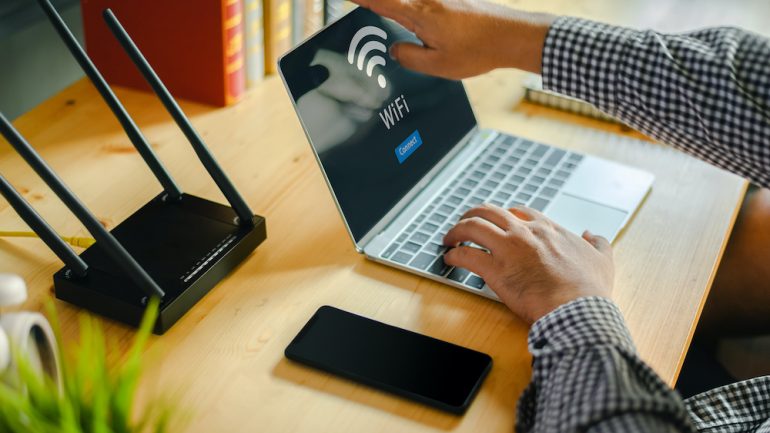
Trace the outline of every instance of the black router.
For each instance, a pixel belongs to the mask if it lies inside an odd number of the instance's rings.
[[[59,35],[122,125],[129,138],[165,190],[112,230],[106,230],[0,112],[0,132],[15,149],[86,227],[97,242],[79,256],[57,236],[54,231],[0,174],[0,192],[24,220],[66,265],[53,276],[55,292],[58,298],[105,316],[134,326],[138,325],[150,297],[160,298],[160,311],[153,332],[163,334],[221,280],[235,268],[266,239],[265,219],[253,213],[216,161],[169,92],[111,11],[105,10],[104,19],[114,35],[155,92],[189,141],[202,163],[232,207],[226,206],[181,192],[131,118],[77,41],[49,0],[38,0]]]

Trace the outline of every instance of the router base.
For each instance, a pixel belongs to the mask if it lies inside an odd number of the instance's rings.
[[[190,195],[184,194],[178,202],[164,202],[159,195],[115,228],[112,233],[125,248],[167,294],[160,304],[160,310],[154,329],[155,334],[163,334],[207,293],[251,254],[266,238],[265,218],[254,216],[254,226],[238,226],[235,212],[229,207]],[[54,287],[57,298],[112,319],[136,326],[141,322],[148,300],[147,296],[106,253],[97,242],[79,255],[89,266],[88,275],[83,278],[75,278],[66,266],[54,275]]]

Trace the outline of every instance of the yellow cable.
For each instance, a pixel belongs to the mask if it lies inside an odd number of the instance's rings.
[[[91,238],[83,237],[70,237],[60,236],[62,240],[71,245],[82,248],[87,248],[94,244],[95,240]],[[14,231],[0,231],[0,237],[17,238],[39,238],[34,232]]]

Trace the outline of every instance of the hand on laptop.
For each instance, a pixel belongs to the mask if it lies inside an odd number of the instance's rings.
[[[479,0],[352,0],[352,1],[381,15],[393,19],[414,33],[423,42],[424,46],[407,43],[396,43],[391,48],[391,55],[404,67],[424,73],[451,79],[461,79],[481,74],[497,68],[512,67],[536,73],[541,73],[542,50],[548,30],[556,16],[522,12],[499,5]]]
[[[445,254],[445,263],[467,269],[481,276],[487,284],[514,313],[530,324],[561,305],[583,296],[599,296],[610,297],[612,288],[614,271],[611,246],[606,239],[586,232],[581,238],[558,225],[537,211],[527,208],[514,208],[509,211],[493,205],[484,205],[468,211],[453,229],[448,232],[444,240],[445,245],[454,247]],[[472,242],[488,249],[489,253],[474,247],[460,245],[465,242]]]

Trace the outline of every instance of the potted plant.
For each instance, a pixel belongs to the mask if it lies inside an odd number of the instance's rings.
[[[61,364],[58,375],[42,374],[38,365],[14,350],[12,380],[6,372],[5,380],[0,381],[0,432],[28,433],[160,433],[169,431],[170,408],[155,401],[143,408],[134,408],[134,399],[141,369],[142,353],[157,317],[158,301],[153,299],[149,304],[134,341],[123,362],[109,363],[107,356],[107,344],[100,326],[94,318],[84,315],[80,318],[80,332],[78,344],[65,348],[61,338],[60,327],[54,308],[50,304],[47,310],[59,349],[58,357]]]

